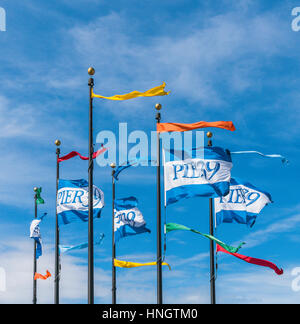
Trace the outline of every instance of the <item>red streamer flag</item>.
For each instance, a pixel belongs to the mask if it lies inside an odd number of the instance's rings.
[[[58,161],[58,162],[62,162],[70,159],[76,156],[78,156],[83,160],[89,160],[89,157],[82,156],[81,154],[75,151],[73,151],[68,154],[64,156],[59,158]],[[108,148],[102,148],[97,151],[98,152],[93,153],[93,159],[97,158],[98,156],[108,150],[106,149]]]
[[[232,131],[235,131],[235,126],[234,126],[232,121],[223,121],[209,122],[202,121],[191,124],[175,123],[158,123],[157,126],[157,132],[173,132],[177,131],[178,132],[189,131],[200,128],[205,128],[209,127],[220,128]]]
[[[284,273],[283,269],[279,269],[274,263],[261,259],[254,258],[246,256],[236,253],[231,253],[226,250],[219,245],[217,243],[217,252],[221,252],[225,253],[230,254],[246,262],[257,265],[270,268],[275,271],[275,272],[277,275],[281,275]]]

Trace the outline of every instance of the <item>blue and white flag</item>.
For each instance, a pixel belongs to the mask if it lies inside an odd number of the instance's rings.
[[[59,245],[59,253],[60,255],[66,253],[67,253],[74,250],[81,250],[87,248],[88,248],[88,243],[83,243],[81,244],[69,246],[65,245]],[[94,241],[94,246],[99,245],[101,244],[103,240],[105,235],[102,232],[99,236],[98,235]]]
[[[79,180],[59,180],[59,188],[57,198],[57,209],[59,225],[68,224],[79,220],[84,222],[88,221],[88,181],[81,179]],[[104,195],[102,191],[94,185],[93,190],[93,199],[94,217],[100,217],[101,211],[104,206]]]
[[[38,259],[41,255],[42,257],[42,239],[39,225],[42,219],[35,219],[31,222],[30,229],[30,238],[32,238],[35,240],[36,244],[36,259]]]
[[[264,207],[268,204],[272,202],[272,198],[270,194],[259,189],[247,182],[232,178],[230,184],[230,192],[227,196],[214,199],[215,204],[216,224],[219,225],[222,223],[234,223],[245,224],[252,228],[255,222],[258,215]]]
[[[231,176],[232,162],[230,152],[219,147],[203,147],[201,148],[193,149],[191,153],[174,151],[170,150],[170,160],[166,161],[165,154],[165,150],[163,151],[164,169],[165,204],[165,205],[169,205],[183,199],[195,197],[211,197],[224,196],[229,193],[229,185]],[[184,157],[182,160],[182,153],[184,153]]]
[[[147,232],[152,232],[146,227],[146,223],[141,212],[137,207],[138,203],[137,198],[133,197],[126,198],[115,200],[115,207],[114,214],[115,212],[114,224],[115,238],[115,242],[118,242],[122,237],[130,236]]]

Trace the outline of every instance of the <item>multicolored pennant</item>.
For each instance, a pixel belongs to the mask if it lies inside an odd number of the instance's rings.
[[[247,256],[242,255],[237,253],[231,253],[219,245],[217,243],[217,252],[221,252],[225,253],[230,254],[248,263],[257,265],[259,266],[268,267],[275,271],[275,272],[277,275],[281,275],[284,273],[283,269],[278,268],[274,263],[261,259],[254,258]]]
[[[234,253],[238,252],[241,247],[245,244],[244,242],[242,243],[237,247],[233,247],[224,243],[218,239],[213,236],[208,234],[204,234],[196,230],[192,229],[180,224],[172,223],[167,223],[166,226],[166,233],[168,233],[172,231],[177,230],[189,231],[202,235],[202,236],[214,241],[224,248],[225,250],[229,252]]]

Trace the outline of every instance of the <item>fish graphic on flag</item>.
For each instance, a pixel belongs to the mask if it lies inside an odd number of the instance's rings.
[[[146,223],[140,210],[137,208],[138,202],[137,198],[133,197],[129,197],[127,198],[119,199],[115,200],[114,220],[115,242],[118,242],[121,238],[134,235],[141,234],[146,232],[150,233],[151,231],[146,227]]]
[[[185,151],[163,150],[164,174],[165,200],[165,205],[169,205],[181,200],[194,197],[207,197],[211,198],[225,196],[229,193],[229,188],[231,175],[232,163],[230,152],[219,147],[208,147],[194,148],[189,152]],[[170,157],[166,160],[166,153],[168,151]]]
[[[85,179],[75,180],[65,180],[59,179],[59,188],[57,196],[57,209],[59,225],[69,224],[73,222],[79,221],[88,222],[88,183]],[[94,218],[100,217],[102,209],[104,206],[104,193],[98,188],[95,185],[93,188],[93,202]]]
[[[270,194],[266,192],[259,189],[248,182],[237,179],[232,178],[230,182],[230,192],[227,196],[223,197],[214,198],[216,219],[216,224],[219,225],[223,223],[234,223],[245,224],[251,228],[254,224],[258,215],[261,211],[267,204],[272,203],[272,198]]]

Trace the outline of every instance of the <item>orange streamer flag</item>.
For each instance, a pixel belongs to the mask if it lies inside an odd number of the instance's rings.
[[[220,128],[232,131],[235,131],[235,126],[234,126],[232,121],[223,121],[209,122],[201,121],[194,123],[190,124],[176,123],[158,123],[157,126],[157,132],[180,132],[189,131],[200,128],[205,128],[209,127]]]
[[[50,276],[51,278],[51,274],[47,269],[46,274],[47,275],[38,274],[40,273],[35,273],[34,280],[40,279],[45,280],[49,278]]]

